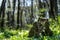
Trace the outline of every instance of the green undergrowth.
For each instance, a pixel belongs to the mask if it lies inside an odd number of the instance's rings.
[[[28,35],[29,31],[25,30],[20,30],[22,31],[16,30],[10,30],[0,33],[0,40],[6,40],[4,39],[9,40],[60,40],[60,33],[56,34],[52,36],[40,36],[39,38],[35,38],[33,37],[29,38]],[[59,31],[58,29],[57,31]],[[54,33],[55,33],[55,32],[54,31]]]
[[[50,28],[53,32],[53,36],[42,36],[42,34],[39,38],[29,37],[31,38],[28,37],[29,31],[30,30],[24,30],[26,29],[22,30],[17,29],[19,30],[7,29],[7,28],[3,31],[5,32],[0,32],[0,40],[60,40],[60,17],[58,17],[58,24],[57,22],[53,20],[52,22],[50,18]],[[33,25],[27,25],[27,26],[31,28],[32,26]],[[30,27],[30,26],[31,26],[31,27]]]

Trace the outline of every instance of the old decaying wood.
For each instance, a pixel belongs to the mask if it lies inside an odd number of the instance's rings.
[[[38,37],[42,34],[44,36],[52,36],[53,34],[53,33],[49,27],[49,24],[48,19],[39,19],[38,21],[33,23],[33,26],[29,32],[29,36],[27,37],[34,37],[32,36],[37,37]]]

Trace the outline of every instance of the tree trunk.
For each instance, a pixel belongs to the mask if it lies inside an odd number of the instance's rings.
[[[57,8],[57,0],[50,0],[50,13],[49,13],[51,18],[53,18],[55,20],[56,15],[58,15],[57,12],[58,11]]]
[[[7,15],[7,19],[8,23],[7,21],[7,26],[10,27],[10,18],[11,14],[10,16],[11,12],[10,8],[11,8],[10,0],[8,0],[8,6],[7,4],[8,10]]]
[[[14,16],[15,12],[16,0],[13,0],[13,9],[12,20],[12,25],[14,28],[15,24],[15,18],[14,20],[15,17]]]
[[[4,24],[4,20],[5,14],[5,6],[6,0],[3,0],[2,3],[0,11],[0,18],[2,18],[0,22],[0,26],[3,31]]]
[[[39,8],[38,6],[39,9],[43,7],[42,6],[41,0],[38,0],[39,4]]]
[[[34,19],[33,12],[33,0],[31,0],[31,10],[30,21],[31,25],[33,22],[33,17]]]
[[[20,9],[21,11],[20,4],[20,0],[18,0],[18,7],[17,18],[17,30],[20,26],[20,11],[21,13]]]

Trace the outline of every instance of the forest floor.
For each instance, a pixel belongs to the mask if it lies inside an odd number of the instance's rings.
[[[56,34],[54,31],[55,34],[54,35],[50,37],[51,36],[40,36],[39,38],[35,38],[33,37],[29,38],[28,35],[29,31],[25,30],[20,31],[18,30],[7,30],[9,31],[1,32],[0,35],[0,40],[60,40],[60,33],[58,33],[59,29]]]
[[[9,30],[10,29],[5,29],[5,31],[4,32],[0,32],[0,40],[60,40],[60,17],[58,17],[58,20],[59,24],[56,23],[58,22],[53,21],[53,24],[50,20],[50,28],[53,32],[54,33],[53,36],[41,36],[38,38],[31,37],[31,38],[28,37],[29,31],[30,30],[18,30],[20,29],[16,30],[11,29]],[[29,26],[31,26],[30,24]]]

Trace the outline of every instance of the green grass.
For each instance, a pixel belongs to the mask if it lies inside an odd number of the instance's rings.
[[[4,32],[0,32],[0,40],[6,40],[4,39],[9,40],[60,40],[60,16],[58,17],[59,21],[58,19],[59,23],[58,25],[54,20],[53,23],[50,19],[50,28],[53,32],[54,33],[53,36],[48,37],[50,36],[41,36],[38,38],[31,37],[30,39],[28,36],[29,30],[24,30],[26,29],[22,30],[17,29],[19,30],[12,30],[14,29],[8,30],[10,29],[5,29],[5,31]],[[29,26],[31,28],[30,26],[33,26],[31,25],[26,25]]]
[[[35,38],[33,37],[29,38],[28,35],[29,31],[25,30],[20,31],[18,30],[10,30],[3,32],[0,33],[0,40],[6,40],[4,39],[9,40],[60,40],[60,31],[56,29],[55,30],[57,31],[53,33],[56,33],[52,36],[51,37],[47,36],[40,36],[39,38]],[[56,32],[58,32],[59,31],[58,35]]]

